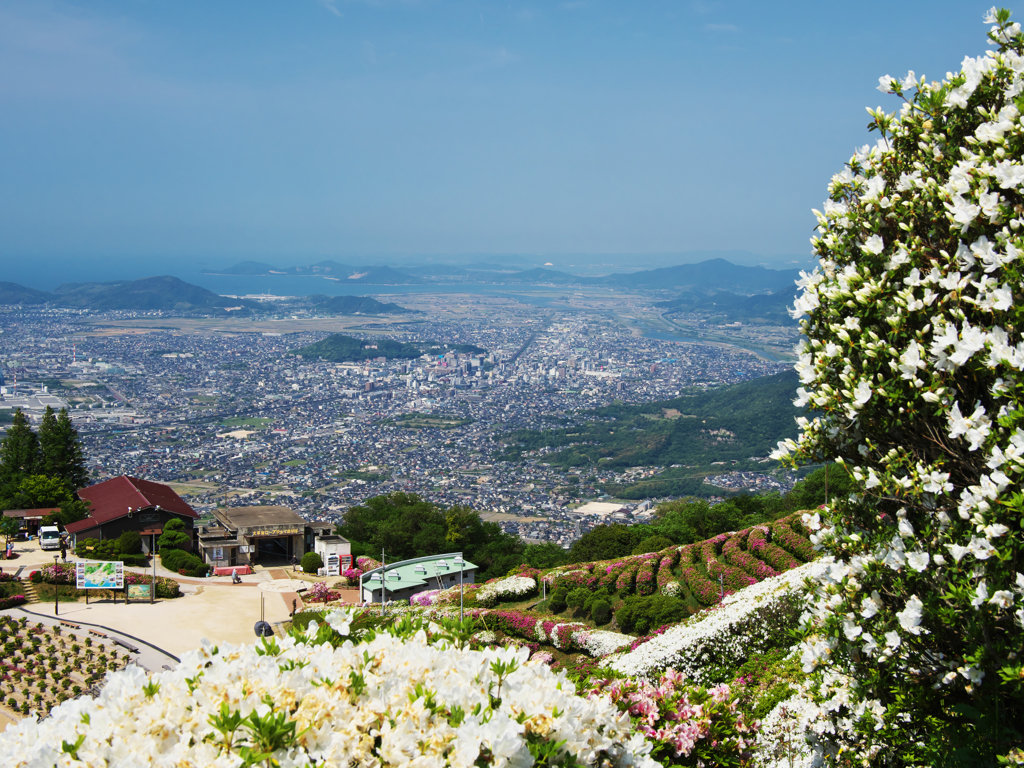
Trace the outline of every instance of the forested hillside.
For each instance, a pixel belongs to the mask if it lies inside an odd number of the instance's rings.
[[[737,466],[748,466],[750,457],[764,457],[783,439],[796,436],[795,418],[803,412],[792,405],[798,381],[795,373],[787,372],[670,400],[638,405],[612,405],[581,414],[579,423],[555,430],[531,430],[509,433],[505,439],[507,446],[502,458],[513,460],[522,459],[527,452],[546,447],[562,449],[543,456],[544,461],[564,468],[583,467],[680,466],[659,478],[670,479],[699,478],[717,462],[738,462]]]

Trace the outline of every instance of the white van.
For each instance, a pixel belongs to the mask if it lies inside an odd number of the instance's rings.
[[[55,550],[60,549],[61,539],[58,527],[54,526],[43,526],[39,528],[40,544],[42,550]]]

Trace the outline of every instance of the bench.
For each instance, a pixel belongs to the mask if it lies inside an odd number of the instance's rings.
[[[138,653],[140,649],[138,646],[128,641],[118,637],[114,637],[112,640],[114,644],[119,645],[133,652]]]
[[[60,625],[73,629],[80,630],[80,625],[65,621],[61,620]]]
[[[99,637],[106,638],[107,636],[106,634],[97,630],[93,629],[88,629],[89,633]]]

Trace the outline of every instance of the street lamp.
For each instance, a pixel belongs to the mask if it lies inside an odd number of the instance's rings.
[[[55,616],[59,615],[58,601],[59,587],[59,579],[55,578],[54,588],[55,592]],[[56,578],[58,570],[58,555],[54,555],[54,573]]]
[[[464,561],[463,554],[460,552],[456,559],[459,563],[460,567],[460,622],[464,620],[464,600],[463,577]]]

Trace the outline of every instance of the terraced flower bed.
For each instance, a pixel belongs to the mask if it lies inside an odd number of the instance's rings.
[[[4,650],[0,662],[0,706],[16,714],[27,715],[33,712],[41,716],[60,703],[95,688],[104,678],[106,672],[122,669],[128,664],[128,652],[115,649],[111,643],[84,630],[45,626],[40,623],[33,624],[25,617],[0,616],[0,646]]]

